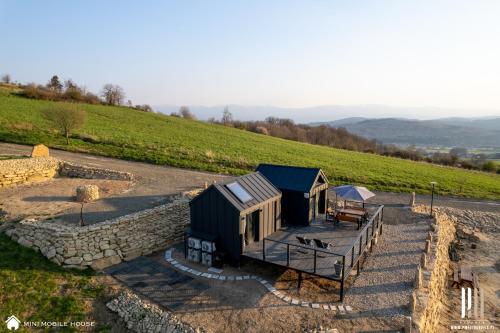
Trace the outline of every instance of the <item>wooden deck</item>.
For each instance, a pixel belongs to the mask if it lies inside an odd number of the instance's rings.
[[[335,261],[339,261],[344,270],[344,276],[348,276],[354,266],[358,261],[359,256],[364,252],[372,238],[374,233],[378,231],[381,224],[381,210],[370,209],[369,221],[363,224],[358,231],[356,223],[345,222],[335,223],[319,219],[309,226],[301,227],[287,227],[272,234],[262,241],[252,243],[244,249],[243,256],[268,262],[300,271],[317,275],[333,280],[342,281],[342,275],[337,273],[334,266]],[[297,240],[296,236],[301,236],[311,239],[318,239],[333,245],[330,251],[302,245]]]

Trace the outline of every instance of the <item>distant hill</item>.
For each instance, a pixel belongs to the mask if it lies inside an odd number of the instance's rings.
[[[359,118],[349,118],[323,123],[314,123],[314,125],[323,124],[334,127],[344,127],[350,132],[371,139],[376,139],[387,144],[408,145],[429,146],[452,147],[457,146],[469,148],[500,148],[500,117],[489,117],[487,118],[445,118],[433,120],[416,120],[400,118],[383,118],[379,119]]]

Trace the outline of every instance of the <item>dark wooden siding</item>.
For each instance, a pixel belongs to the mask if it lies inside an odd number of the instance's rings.
[[[281,211],[281,219],[280,223],[294,225],[307,225],[309,221],[309,199],[305,198],[303,192],[292,191],[286,190],[282,190]]]
[[[258,210],[259,212],[259,232],[258,239],[261,240],[276,231],[276,226],[281,227],[281,204],[279,196],[273,200],[268,200],[242,212],[236,209],[226,197],[219,192],[216,188],[212,186],[190,202],[191,220],[191,227],[192,231],[198,234],[203,234],[216,238],[216,244],[218,249],[226,252],[229,257],[234,260],[240,260],[242,236],[245,230],[240,230],[240,220],[248,214]]]
[[[236,253],[240,254],[239,233],[239,211],[234,208],[221,194],[212,187],[207,190],[201,195],[191,202],[190,206],[191,216],[191,229],[197,233],[204,234],[215,237],[217,248],[231,254]]]

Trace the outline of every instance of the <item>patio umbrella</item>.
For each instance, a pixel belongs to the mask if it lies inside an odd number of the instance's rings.
[[[357,186],[351,185],[341,185],[343,186],[334,187],[333,190],[335,191],[336,195],[340,197],[345,200],[350,200],[355,201],[362,202],[376,195],[364,187]]]

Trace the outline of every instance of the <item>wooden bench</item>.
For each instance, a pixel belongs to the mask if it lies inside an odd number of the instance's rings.
[[[469,285],[470,287],[474,287],[477,282],[477,284],[479,283],[475,273],[473,273],[470,266],[463,265],[459,265],[459,267],[454,266],[453,273],[454,273],[453,278],[452,287],[462,287],[465,285]]]

